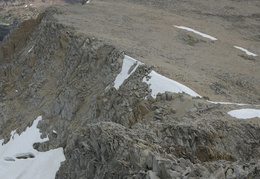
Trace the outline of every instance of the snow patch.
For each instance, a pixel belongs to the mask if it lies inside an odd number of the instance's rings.
[[[56,134],[57,134],[57,133],[54,129],[52,132]]]
[[[125,55],[123,61],[122,69],[120,73],[117,76],[114,82],[114,87],[118,90],[119,88],[123,83],[138,67],[138,66],[142,64],[142,63],[133,58],[129,57],[130,56]]]
[[[229,115],[236,118],[241,119],[259,118],[260,118],[260,110],[258,109],[241,109],[237,110],[233,110],[228,112]]]
[[[244,106],[245,105],[252,105],[250,104],[237,103],[227,102],[220,102],[208,101],[207,99],[207,102],[214,104],[219,104],[232,105]]]
[[[0,140],[0,166],[1,170],[0,174],[0,178],[10,179],[17,178],[28,179],[26,178],[43,179],[41,178],[51,179],[55,178],[56,173],[58,170],[62,161],[65,161],[65,157],[62,148],[58,148],[53,150],[51,150],[44,152],[40,152],[34,149],[33,146],[34,143],[39,142],[41,143],[49,140],[48,137],[43,139],[41,138],[41,134],[37,126],[38,122],[43,118],[39,115],[33,123],[31,127],[27,127],[25,131],[19,135],[14,131],[11,132],[11,136],[10,141],[6,144],[2,145],[3,141],[4,140]]]
[[[200,32],[190,28],[182,26],[175,26],[177,25],[173,26],[180,29],[182,29],[192,32],[201,36],[207,38],[211,40],[217,40],[217,38],[211,36]]]
[[[34,46],[33,46],[28,50],[28,54],[29,53],[33,50]]]
[[[156,71],[151,71],[151,73],[147,76],[150,76],[150,78],[145,77],[143,78],[143,82],[147,83],[152,91],[152,97],[155,98],[158,93],[164,93],[167,91],[175,93],[181,93],[183,92],[195,97],[201,97],[201,96],[186,86],[176,81],[170,79],[155,72]]]
[[[235,46],[233,47],[243,51],[248,55],[253,56],[257,56],[257,54],[255,54],[241,47]]]

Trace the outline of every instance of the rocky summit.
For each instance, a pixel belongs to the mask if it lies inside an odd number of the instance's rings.
[[[148,179],[190,179],[194,178],[217,179],[260,179],[260,42],[259,34],[260,30],[259,17],[260,2],[256,0],[241,1],[237,0],[197,0],[192,2],[179,0],[148,1],[124,0],[91,0],[82,2],[67,2],[62,5],[55,5],[45,8],[30,7],[34,15],[28,16],[15,25],[10,26],[5,24],[0,25],[1,35],[3,39],[0,43],[0,143],[0,163],[0,167],[10,166],[22,162],[37,160],[37,156],[46,152],[62,149],[65,159],[61,158],[60,166],[53,177],[63,179],[143,178]],[[41,135],[42,140],[32,142],[32,152],[22,151],[12,157],[1,151],[1,147],[8,145],[35,125],[34,121],[38,116],[42,116],[37,126]],[[248,118],[246,112],[233,114],[241,109],[251,110]],[[28,178],[27,172],[21,170],[20,177]],[[48,168],[45,173],[40,173],[40,178],[47,178]],[[48,161],[50,165],[56,159],[55,155]],[[18,145],[25,145],[26,139]],[[6,176],[0,169],[0,176]],[[21,4],[23,9],[27,4]]]

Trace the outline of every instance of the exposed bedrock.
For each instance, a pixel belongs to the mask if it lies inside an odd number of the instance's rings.
[[[182,93],[178,94],[169,92],[158,94],[154,100],[151,95],[151,90],[147,84],[142,81],[153,68],[144,64],[139,66],[135,72],[120,86],[118,90],[114,88],[114,82],[122,67],[124,53],[107,41],[101,40],[97,37],[87,35],[52,19],[57,9],[50,8],[36,19],[27,21],[20,25],[17,31],[25,32],[18,36],[16,31],[12,31],[0,46],[0,96],[0,138],[9,138],[10,131],[17,128],[19,134],[39,115],[43,115],[43,120],[38,123],[44,138],[48,135],[50,141],[43,143],[35,143],[34,148],[40,151],[63,147],[66,159],[62,164],[55,178],[97,178],[145,178],[149,179],[166,178],[260,178],[260,147],[259,143],[260,135],[260,128],[259,123],[234,119],[226,114],[227,107],[217,104],[208,103],[204,98],[196,98]],[[28,31],[27,24],[34,26]]]

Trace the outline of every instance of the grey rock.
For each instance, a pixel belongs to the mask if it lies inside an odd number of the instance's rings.
[[[157,176],[156,172],[148,171],[146,177],[146,179],[161,179]]]
[[[226,173],[226,178],[229,179],[235,179],[236,177],[236,173],[235,175],[234,169],[230,168],[228,169],[227,169],[225,173]]]
[[[171,100],[173,99],[172,94],[171,92],[165,92],[166,96],[166,99],[170,101]]]
[[[165,93],[164,92],[161,96],[161,100],[165,101],[167,98]]]

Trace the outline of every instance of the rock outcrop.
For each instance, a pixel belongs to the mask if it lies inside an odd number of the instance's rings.
[[[1,59],[0,64],[3,64],[7,59],[12,58],[12,55],[18,53],[26,46],[31,34],[35,29],[36,26],[38,26],[41,20],[41,15],[39,15],[36,19],[32,19],[24,21],[19,25],[19,28],[13,29],[13,31],[11,35],[5,39],[4,40],[3,44],[0,47],[0,57]],[[9,33],[8,31],[7,35]]]
[[[55,178],[97,178],[144,178],[148,179],[167,178],[260,178],[260,126],[258,121],[244,121],[234,119],[226,114],[227,110],[234,108],[234,105],[223,105],[210,103],[203,98],[192,97],[183,93],[178,94],[169,92],[158,94],[154,100],[148,85],[141,80],[154,68],[144,64],[139,66],[135,72],[122,84],[118,90],[113,87],[115,79],[122,67],[124,53],[108,41],[102,40],[95,36],[90,36],[78,31],[74,28],[55,21],[54,17],[59,11],[52,7],[47,10],[36,19],[26,21],[8,35],[0,45],[0,138],[8,139],[11,130],[16,129],[20,133],[39,115],[43,115],[43,119],[38,126],[44,136],[48,136],[50,140],[44,143],[35,143],[34,148],[40,151],[44,151],[60,147],[64,149],[66,160],[61,166]]]

